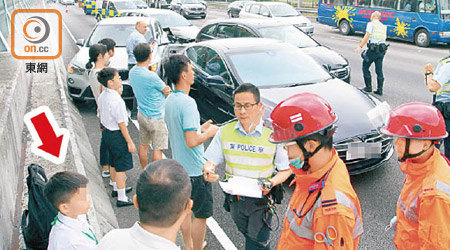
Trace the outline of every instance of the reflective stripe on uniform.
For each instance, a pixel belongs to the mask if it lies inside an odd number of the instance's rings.
[[[438,96],[442,94],[443,93],[450,92],[450,81],[449,83],[445,83],[438,91],[437,94]],[[439,62],[443,64],[450,62],[450,57],[447,57],[443,59]]]
[[[438,180],[436,182],[436,189],[440,190],[441,191],[450,196],[450,185],[446,183],[442,182]]]
[[[355,220],[355,225],[353,231],[353,239],[357,238],[357,237],[363,233],[363,226],[360,215],[358,211],[358,209],[353,201],[346,195],[342,192],[338,191],[335,191],[337,202],[349,208],[353,211],[356,221]]]
[[[221,134],[221,143],[226,165],[226,175],[237,175],[252,178],[270,178],[273,174],[275,168],[273,164],[276,146],[268,141],[269,136],[272,131],[268,128],[264,127],[261,136],[257,137],[246,136],[240,135],[235,127],[238,121],[234,121],[222,127]]]
[[[289,228],[299,237],[314,240],[314,232],[312,228],[313,224],[313,217],[315,212],[318,207],[322,206],[322,200],[320,196],[319,198],[312,208],[303,218],[300,225],[297,224],[294,218],[298,216],[293,212],[293,210],[289,205],[286,215],[286,219],[290,222]],[[353,211],[355,218],[355,225],[353,231],[353,240],[359,236],[363,233],[363,226],[360,215],[358,209],[353,201],[346,195],[343,192],[335,190],[336,199],[338,203],[345,206],[349,208]]]
[[[375,39],[379,39],[384,41],[386,40],[387,30],[387,26],[383,24],[380,22],[373,22],[373,34],[370,35]]]
[[[420,191],[416,197],[414,198],[409,207],[406,204],[403,200],[399,198],[398,201],[398,206],[403,213],[406,219],[407,219],[413,222],[418,222],[418,210],[417,212],[418,204],[418,200],[419,196],[424,192]],[[450,185],[445,183],[438,180],[435,183],[435,185],[436,189],[450,196]]]
[[[293,209],[289,206],[286,214],[286,218],[289,222],[290,223],[289,227],[298,237],[305,238],[310,240],[314,240],[314,233],[312,228],[313,224],[313,217],[316,210],[316,209],[322,205],[321,199],[319,196],[319,198],[314,205],[310,211],[304,216],[300,225],[299,227],[296,222],[294,218],[298,216],[293,212]]]

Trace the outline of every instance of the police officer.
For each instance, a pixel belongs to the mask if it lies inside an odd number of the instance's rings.
[[[368,23],[366,29],[366,33],[364,37],[359,45],[355,50],[359,53],[367,42],[367,51],[362,53],[363,61],[362,67],[365,85],[364,91],[368,92],[372,92],[372,80],[370,70],[369,70],[372,63],[375,63],[375,69],[377,76],[377,89],[374,93],[379,95],[383,95],[383,91],[384,77],[382,67],[384,58],[387,48],[386,42],[387,30],[387,26],[380,22],[381,14],[379,11],[374,11],[371,16],[371,22]]]
[[[252,178],[263,178],[266,184],[262,191],[265,196],[261,198],[254,198],[232,195],[226,195],[226,202],[228,202],[230,213],[238,229],[245,237],[245,250],[270,249],[270,237],[272,213],[268,203],[270,197],[266,196],[271,188],[281,184],[291,175],[287,153],[283,148],[269,142],[270,129],[263,126],[262,114],[263,110],[258,87],[248,83],[237,87],[234,93],[234,110],[237,120],[222,126],[212,141],[205,153],[205,158],[208,160],[204,166],[204,176],[207,181],[215,181],[219,178],[214,172],[217,165],[225,163],[227,178],[231,175]],[[272,176],[276,167],[278,173]]]
[[[441,59],[434,72],[431,64],[425,65],[424,70],[425,77],[427,86],[430,92],[435,92],[433,103],[438,109],[442,114],[445,120],[446,128],[448,133],[450,130],[450,62],[450,56]],[[445,156],[450,159],[450,138],[445,138],[444,141]]]
[[[445,123],[441,113],[434,106],[424,103],[416,102],[400,105],[391,112],[386,127],[381,130],[385,134],[394,137],[394,145],[401,163],[400,168],[406,175],[403,187],[397,203],[397,224],[394,242],[398,250],[414,250],[425,249],[430,250],[449,249],[450,243],[450,227],[448,223],[450,219],[450,169],[446,161],[435,146],[439,141],[448,136],[445,127]]]
[[[273,130],[269,140],[284,146],[287,151],[291,164],[291,168],[295,174],[295,182],[296,186],[289,203],[278,245],[278,250],[317,249],[335,249],[356,250],[363,230],[361,208],[359,200],[351,184],[348,172],[345,164],[339,157],[333,146],[332,137],[335,131],[337,119],[329,104],[322,98],[315,94],[309,93],[302,93],[291,96],[277,105],[271,114]]]

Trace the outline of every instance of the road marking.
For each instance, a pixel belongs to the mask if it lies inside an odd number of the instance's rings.
[[[207,219],[207,225],[213,234],[218,240],[224,249],[229,250],[237,250],[236,246],[233,243],[223,230],[218,224],[216,220],[212,217],[211,217]],[[138,121],[130,118],[131,122],[135,125],[138,130],[140,130],[139,127]],[[166,159],[166,157],[163,152],[163,159]],[[152,148],[151,144],[150,147]]]
[[[69,35],[74,42],[75,43],[76,43],[76,39],[75,38],[67,26],[63,20],[62,23],[64,27],[67,31]]]

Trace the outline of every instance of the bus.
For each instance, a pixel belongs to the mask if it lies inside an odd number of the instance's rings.
[[[390,38],[399,39],[413,42],[418,46],[423,47],[427,47],[432,43],[450,43],[450,0],[319,0],[318,15],[318,22],[324,24],[337,27],[342,35],[348,35],[354,32],[365,32],[366,26],[370,19],[371,14],[375,11],[380,11],[382,16],[380,21],[388,27],[386,35]]]

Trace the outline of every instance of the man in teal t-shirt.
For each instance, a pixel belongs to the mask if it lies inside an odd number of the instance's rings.
[[[213,208],[212,188],[210,183],[206,182],[203,177],[204,151],[203,143],[209,138],[214,136],[219,129],[209,121],[200,126],[200,117],[195,100],[189,96],[190,87],[194,82],[194,73],[189,59],[183,55],[173,55],[169,59],[165,67],[169,81],[175,84],[175,89],[171,95],[167,98],[165,107],[166,121],[169,133],[169,137],[172,153],[172,158],[180,162],[189,174],[192,186],[191,199],[194,201],[192,209],[194,216],[192,223],[190,217],[186,219],[181,227],[186,249],[202,250],[204,241],[206,229],[206,219],[212,216]]]
[[[138,120],[140,131],[139,157],[142,168],[146,167],[148,163],[148,150],[151,143],[153,147],[153,154],[152,161],[162,160],[162,151],[168,148],[168,136],[167,127],[164,118],[165,97],[170,94],[170,88],[161,80],[157,74],[148,69],[151,59],[151,46],[147,43],[140,43],[135,46],[133,52],[137,62],[136,66],[131,69],[129,73],[129,81],[131,85],[138,104]]]

